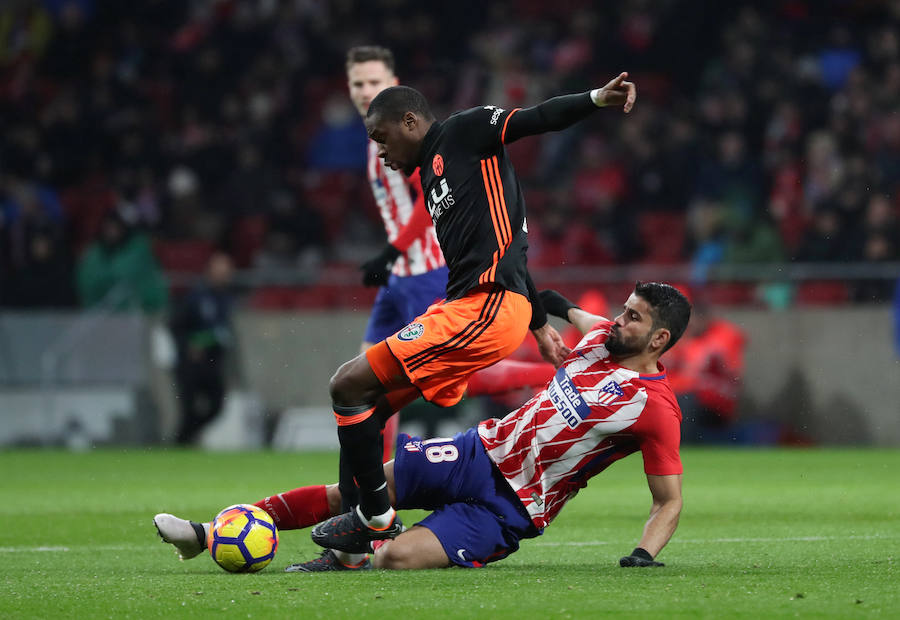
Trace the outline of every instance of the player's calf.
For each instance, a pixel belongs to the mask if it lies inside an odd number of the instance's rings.
[[[434,533],[426,527],[418,527],[414,526],[394,539],[374,542],[371,545],[374,551],[373,563],[376,568],[395,570],[443,568],[450,565],[450,561],[440,542]]]

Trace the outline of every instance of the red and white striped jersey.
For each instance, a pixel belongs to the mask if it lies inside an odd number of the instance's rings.
[[[417,209],[427,214],[418,170],[407,178],[402,172],[389,169],[377,156],[377,144],[370,140],[368,147],[368,160],[367,173],[374,197],[384,224],[389,243],[393,243],[408,224]],[[436,235],[434,227],[430,222],[430,216],[426,216],[429,222],[410,240],[405,240],[397,246],[402,253],[395,261],[392,272],[399,276],[419,275],[446,265]],[[406,241],[410,241],[407,247],[401,247]]]
[[[537,527],[543,528],[556,516],[564,504],[587,484],[588,480],[614,462],[638,450],[642,451],[645,473],[653,475],[669,475],[683,473],[679,453],[681,413],[661,363],[657,375],[643,375],[622,367],[610,359],[605,344],[613,323],[603,320],[584,336],[545,389],[517,410],[500,419],[486,420],[479,425],[478,432],[488,454],[522,501]]]

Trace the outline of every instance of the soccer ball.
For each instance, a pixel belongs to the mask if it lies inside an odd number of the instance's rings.
[[[212,557],[218,565],[228,572],[255,572],[261,570],[270,563],[274,556],[278,545],[278,531],[272,519],[265,511],[254,505],[246,504],[238,504],[224,509],[217,515],[208,532],[207,545]]]

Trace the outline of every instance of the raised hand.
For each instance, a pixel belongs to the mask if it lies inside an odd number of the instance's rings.
[[[600,107],[623,105],[623,111],[628,114],[633,107],[636,99],[636,87],[634,83],[626,80],[628,76],[628,72],[623,72],[599,89],[592,91],[591,95],[595,104]]]

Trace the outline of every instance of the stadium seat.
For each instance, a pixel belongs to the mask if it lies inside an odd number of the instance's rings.
[[[646,212],[638,215],[638,223],[639,237],[645,252],[641,262],[648,264],[674,264],[683,260],[682,252],[685,238],[685,217],[683,213],[663,212]]]
[[[520,140],[508,146],[507,149],[520,179],[527,180],[534,178],[538,172],[538,164],[540,159],[541,141],[537,139]]]
[[[299,286],[267,286],[258,288],[250,295],[249,302],[250,307],[257,310],[276,311],[285,311],[303,309],[325,309],[337,307],[339,303],[338,295],[342,293],[342,288],[334,285],[319,284],[314,286],[305,287]]]
[[[704,298],[707,303],[713,305],[731,306],[738,305],[752,305],[755,297],[755,284],[743,282],[718,282],[708,284],[704,290]]]
[[[263,245],[268,228],[267,218],[263,215],[255,215],[240,219],[235,225],[231,233],[231,247],[235,265],[239,268],[245,268],[251,265],[256,254]]]
[[[179,240],[175,241],[155,240],[153,245],[154,253],[165,271],[170,272],[195,273],[202,273],[206,268],[209,259],[215,250],[214,244],[210,242],[201,240]]]
[[[262,287],[258,288],[251,293],[248,300],[249,307],[256,310],[273,311],[278,310],[282,310],[288,307],[286,287],[273,287]]]
[[[60,192],[60,200],[63,206],[66,221],[70,222],[74,246],[77,253],[97,237],[102,219],[107,212],[115,208],[116,200],[115,194],[104,178],[100,175],[89,178],[79,185]]]
[[[338,306],[349,309],[368,312],[374,303],[378,290],[377,288],[359,285],[357,286],[338,286],[334,287],[334,293],[333,297]]]
[[[338,172],[309,174],[304,183],[304,193],[306,201],[309,205],[321,214],[327,242],[331,243],[340,238],[346,228],[348,216],[348,212],[359,204],[359,195],[360,175],[354,173]],[[378,217],[376,209],[358,209],[353,215],[362,214],[367,216]]]
[[[845,283],[837,281],[812,281],[801,283],[797,288],[794,302],[798,305],[810,306],[821,305],[835,305],[845,303],[849,301],[849,291]]]

